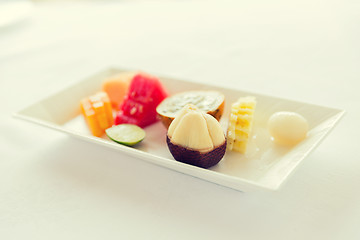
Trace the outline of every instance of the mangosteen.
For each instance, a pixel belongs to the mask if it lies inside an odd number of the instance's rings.
[[[226,140],[225,135],[219,122],[211,115],[198,110],[194,105],[189,105],[184,106],[184,107],[175,118],[170,125],[167,134],[167,143],[170,151],[174,158],[178,161],[200,167],[205,168],[209,168],[217,164],[223,157],[226,150]]]

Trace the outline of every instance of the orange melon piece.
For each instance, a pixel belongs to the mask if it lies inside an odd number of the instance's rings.
[[[88,125],[92,135],[99,137],[104,134],[106,129],[112,126],[114,122],[111,104],[109,98],[105,92],[100,92],[96,94],[86,98],[82,99],[80,103],[81,111]]]
[[[103,133],[98,123],[94,109],[92,109],[92,105],[89,99],[87,98],[81,100],[80,104],[82,112],[83,115],[87,123],[92,134],[92,135],[100,137]]]
[[[135,72],[124,72],[117,74],[110,77],[103,82],[103,84],[102,88],[104,92],[106,92],[110,100],[112,107],[117,110],[119,109],[122,102],[128,90],[130,83],[135,75],[138,74]]]
[[[101,99],[104,104],[104,106],[108,122],[111,127],[114,123],[114,120],[113,115],[111,102],[108,96],[105,92],[101,92],[97,94],[100,94]]]

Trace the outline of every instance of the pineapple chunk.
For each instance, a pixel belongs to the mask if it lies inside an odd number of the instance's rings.
[[[247,145],[252,127],[254,111],[256,106],[256,101],[255,97],[250,96],[246,97],[239,98],[236,102],[232,104],[229,122],[227,132],[227,149],[236,151],[242,153],[246,152]]]

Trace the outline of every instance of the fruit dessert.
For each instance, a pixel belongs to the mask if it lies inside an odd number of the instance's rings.
[[[241,153],[245,153],[247,146],[253,122],[253,117],[256,104],[256,100],[255,97],[247,96],[249,97],[243,97],[239,98],[236,102],[232,104],[231,109],[230,117],[227,132],[227,149],[236,151]]]
[[[162,100],[166,98],[168,95],[160,81],[157,77],[149,75],[143,73],[139,73],[133,77],[127,93],[122,104],[118,113],[115,119],[115,125],[126,123],[134,124],[138,126],[143,128],[157,121],[157,115],[156,108]]]
[[[123,72],[118,74],[117,74],[110,77],[103,82],[102,86],[102,90],[108,94],[110,101],[112,105],[113,109],[118,110],[128,90],[131,81],[136,74],[135,72]]]
[[[106,129],[112,126],[114,122],[113,117],[111,104],[107,94],[104,92],[98,92],[98,93],[83,99],[80,102],[81,111],[88,125],[92,135],[99,137],[104,134]]]
[[[176,160],[185,163],[204,168],[208,168],[218,163],[224,156],[226,149],[226,139],[220,124],[214,117],[200,110],[195,105],[186,105],[179,113],[169,126],[167,134],[167,141],[168,147],[171,153]]]
[[[144,130],[136,125],[130,124],[119,124],[105,130],[106,133],[109,138],[115,142],[125,145],[130,146],[132,146],[140,142],[145,138],[146,134]]]
[[[221,93],[217,91],[188,91],[179,93],[165,99],[156,109],[159,116],[162,122],[167,129],[170,124],[181,109],[187,104],[191,104],[195,105],[198,109],[211,115],[215,117],[219,121],[223,113],[225,100],[225,96]]]
[[[288,146],[294,145],[298,143],[307,137],[308,127],[308,123],[306,119],[301,115],[297,113],[293,112],[281,111],[282,112],[277,112],[272,115],[269,119],[268,124],[268,129],[275,143]]]

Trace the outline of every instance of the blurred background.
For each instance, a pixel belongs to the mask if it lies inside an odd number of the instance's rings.
[[[337,84],[342,78],[353,79],[358,72],[360,49],[354,47],[360,42],[359,25],[358,19],[360,8],[358,1],[315,0],[291,1],[277,0],[269,2],[264,0],[248,1],[222,0],[126,0],[112,1],[79,0],[75,1],[63,0],[36,0],[32,1],[0,0],[0,61],[3,74],[10,69],[5,66],[12,66],[9,61],[13,61],[24,70],[30,68],[29,61],[33,62],[30,71],[39,73],[37,67],[44,74],[47,70],[62,69],[64,74],[78,71],[112,65],[118,65],[126,67],[143,68],[157,72],[194,79],[228,79],[222,83],[232,85],[235,79],[242,79],[247,82],[244,88],[286,97],[303,98],[280,90],[280,87],[292,88],[302,84],[304,79],[322,84],[329,91],[348,91],[345,86]],[[310,90],[308,94],[318,94],[318,89]],[[263,84],[263,78],[268,80]]]

